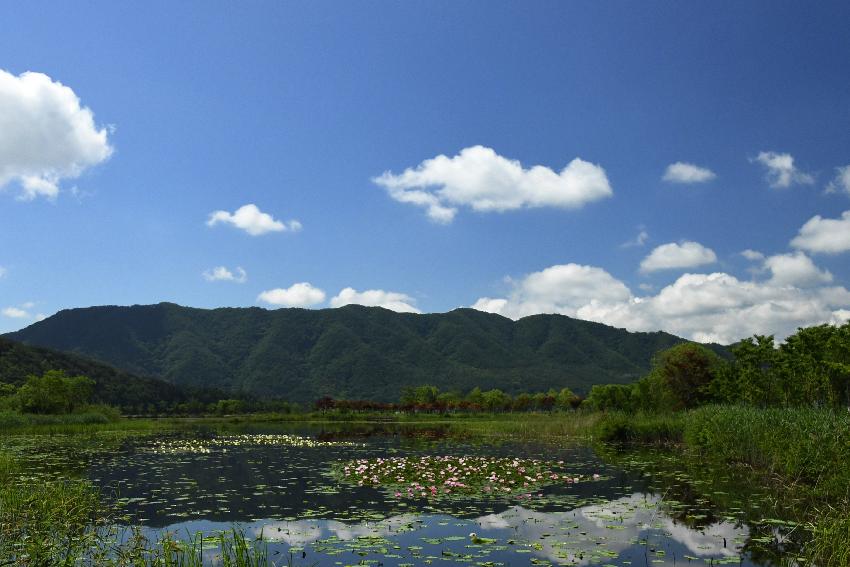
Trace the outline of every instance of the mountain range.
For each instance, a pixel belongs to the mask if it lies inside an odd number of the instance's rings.
[[[153,305],[87,307],[66,310],[4,337],[22,343],[82,355],[107,363],[129,374],[159,378],[177,386],[210,388],[306,403],[322,397],[395,401],[404,387],[431,384],[443,390],[501,389],[509,393],[567,387],[584,394],[596,383],[629,383],[649,371],[653,355],[685,340],[665,332],[637,333],[561,315],[536,315],[517,320],[469,309],[429,314],[398,313],[381,308],[350,305],[334,309],[189,308],[167,302]]]

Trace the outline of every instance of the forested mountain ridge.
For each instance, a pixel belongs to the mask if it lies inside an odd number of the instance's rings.
[[[103,363],[74,354],[56,351],[46,348],[30,346],[0,337],[0,383],[21,386],[30,375],[40,376],[49,370],[62,370],[69,376],[87,376],[95,382],[92,402],[125,407],[145,406],[149,404],[155,405],[160,402],[172,402],[181,401],[188,396],[178,387],[159,379],[136,376]]]
[[[17,341],[90,356],[132,373],[160,377],[176,385],[210,387],[306,402],[325,396],[395,401],[404,387],[431,383],[443,389],[499,388],[510,393],[568,387],[582,394],[595,384],[631,382],[647,372],[654,354],[684,340],[664,332],[638,333],[559,315],[536,315],[513,321],[501,316],[469,309],[433,314],[398,313],[380,308],[354,305],[324,310],[240,308],[197,309],[164,303],[142,306],[106,306],[65,310],[6,337]]]

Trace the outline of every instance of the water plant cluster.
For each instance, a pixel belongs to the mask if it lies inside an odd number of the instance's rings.
[[[288,434],[243,434],[235,435],[216,436],[208,438],[175,438],[157,439],[147,448],[148,452],[160,454],[207,453],[217,450],[225,451],[230,448],[262,446],[301,447],[310,448],[340,446],[356,446],[354,442],[338,441],[321,441],[310,437]]]
[[[563,461],[551,462],[535,459],[476,456],[410,456],[404,457],[358,459],[338,465],[335,470],[340,480],[361,486],[379,487],[392,491],[396,497],[442,497],[454,495],[505,496],[528,497],[542,487],[555,483],[570,484],[582,481],[583,476],[563,471]]]

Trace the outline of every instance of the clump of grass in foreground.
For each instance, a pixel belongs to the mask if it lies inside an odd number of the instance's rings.
[[[177,539],[172,533],[168,533],[155,542],[151,542],[136,531],[127,543],[114,549],[108,550],[109,554],[93,558],[93,565],[103,565],[116,566],[131,565],[135,567],[201,567],[205,565],[220,565],[224,567],[269,567],[274,565],[269,556],[268,545],[261,537],[250,541],[240,529],[233,528],[227,531],[205,537],[199,532],[185,540]]]
[[[102,511],[98,492],[88,483],[80,481],[38,481],[26,479],[15,462],[7,456],[0,455],[0,563],[7,562],[18,565],[38,565],[73,564],[76,557],[96,542],[97,525]]]
[[[38,566],[51,565],[80,565],[154,567],[192,567],[210,564],[238,567],[257,567],[274,565],[270,560],[266,543],[261,540],[249,540],[236,528],[208,539],[198,534],[187,541],[181,541],[168,534],[156,541],[149,541],[136,530],[126,542],[120,544],[113,512],[103,505],[100,494],[89,482],[81,480],[36,480],[27,478],[16,461],[7,455],[0,454],[0,565]],[[211,553],[204,554],[211,544],[218,549]]]
[[[820,513],[817,523],[811,524],[812,538],[806,547],[806,553],[810,562],[821,567],[845,567],[850,564],[850,517],[846,511],[841,511],[833,508]]]

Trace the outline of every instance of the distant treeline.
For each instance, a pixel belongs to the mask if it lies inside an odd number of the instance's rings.
[[[50,370],[41,375],[29,375],[21,386],[0,382],[0,411],[40,415],[57,415],[94,412],[116,419],[120,411],[138,415],[223,415],[253,413],[288,413],[300,410],[300,406],[281,400],[259,400],[248,397],[234,398],[213,390],[200,391],[200,397],[184,393],[183,401],[172,399],[161,400],[155,403],[143,403],[118,407],[100,403],[96,393],[96,382],[87,376],[69,376],[64,370]]]
[[[574,410],[581,405],[582,399],[568,388],[535,393],[522,393],[512,396],[498,389],[483,391],[477,387],[465,394],[455,391],[441,392],[436,386],[430,385],[405,388],[398,403],[385,403],[366,400],[349,400],[324,397],[315,403],[315,409],[319,411],[335,410],[348,411],[458,412],[485,412]]]
[[[597,385],[592,388],[584,404],[591,409],[654,412],[687,409],[711,403],[748,405],[758,407],[850,407],[850,322],[842,326],[822,325],[800,329],[776,349],[773,336],[755,336],[730,347],[732,359],[725,360],[698,344],[684,343],[661,352],[654,358],[652,370],[637,382],[626,385]]]

